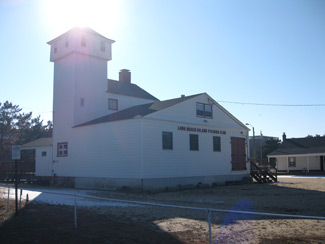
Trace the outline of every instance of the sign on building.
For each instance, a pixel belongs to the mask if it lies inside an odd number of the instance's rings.
[[[20,145],[13,145],[12,148],[12,159],[15,160],[20,160],[21,156],[20,153],[21,149]]]

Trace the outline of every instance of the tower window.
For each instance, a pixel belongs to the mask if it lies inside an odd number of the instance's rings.
[[[118,109],[118,100],[116,99],[108,99],[108,108],[109,110],[113,110],[117,111]]]
[[[68,35],[65,39],[65,48],[68,48],[69,46],[69,40]]]
[[[100,50],[103,52],[105,52],[105,42],[101,41],[100,44]]]
[[[86,39],[83,35],[81,38],[81,46],[86,47]]]

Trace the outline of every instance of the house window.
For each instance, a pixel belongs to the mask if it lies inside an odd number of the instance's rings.
[[[190,150],[193,151],[198,151],[199,149],[199,139],[198,135],[194,134],[190,134],[189,137],[190,135]]]
[[[109,110],[113,110],[117,111],[118,109],[118,100],[116,99],[108,99],[108,108]]]
[[[42,157],[46,157],[47,156],[47,152],[46,151],[42,151]]]
[[[213,151],[220,152],[221,150],[221,138],[217,136],[213,136]]]
[[[196,113],[197,117],[212,118],[212,105],[201,103],[196,103]]]
[[[101,41],[100,44],[100,50],[103,52],[105,52],[105,42]]]
[[[288,159],[289,167],[296,167],[296,157],[289,157]]]
[[[172,150],[173,148],[173,133],[171,132],[162,132],[162,148],[166,150]]]
[[[58,51],[57,47],[54,47],[54,53],[57,53],[57,49]]]
[[[57,143],[57,157],[64,157],[68,156],[68,142],[64,142],[60,143]]]
[[[86,47],[86,39],[83,35],[81,38],[81,46]]]

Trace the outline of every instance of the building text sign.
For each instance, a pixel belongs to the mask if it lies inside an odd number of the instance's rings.
[[[226,135],[226,131],[222,130],[217,130],[201,128],[194,127],[178,126],[178,130],[183,131],[197,132],[204,133],[221,134]]]

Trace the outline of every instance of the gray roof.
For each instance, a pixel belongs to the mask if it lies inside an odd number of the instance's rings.
[[[316,137],[296,138],[288,139],[284,140],[277,150],[274,151],[269,154],[269,156],[282,155],[288,155],[307,154],[311,154],[318,153],[325,154],[325,136],[321,137]]]
[[[153,96],[149,93],[138,86],[134,84],[130,83],[117,81],[109,79],[107,80],[108,84],[107,92],[110,93],[118,94],[123,95],[135,97],[152,100],[160,100]]]
[[[195,95],[189,96],[173,99],[162,101],[158,101],[151,103],[140,105],[139,105],[122,110],[112,114],[101,117],[79,125],[75,127],[91,125],[116,121],[129,119],[140,118],[152,113],[156,112],[172,106],[190,99],[201,94],[197,94]]]
[[[51,146],[52,144],[52,138],[41,138],[36,140],[35,140],[22,145],[21,146],[22,149],[27,148],[42,147],[47,146]]]

